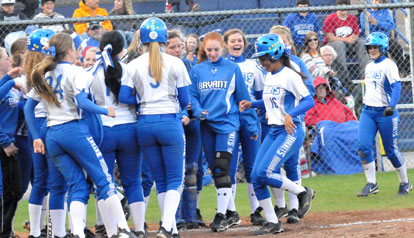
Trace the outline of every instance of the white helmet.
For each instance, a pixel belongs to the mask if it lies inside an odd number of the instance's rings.
[[[15,0],[2,0],[1,3],[2,4],[15,4]]]

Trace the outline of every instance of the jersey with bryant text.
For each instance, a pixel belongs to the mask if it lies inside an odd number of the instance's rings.
[[[237,131],[240,125],[239,120],[239,112],[238,103],[242,100],[250,100],[250,96],[243,78],[242,72],[237,64],[220,57],[218,61],[213,63],[207,60],[199,64],[195,65],[190,73],[191,79],[193,84],[191,88],[192,102],[191,108],[195,115],[199,116],[202,111],[206,110],[208,114],[207,121],[214,130],[220,133],[228,133]]]
[[[74,120],[80,120],[80,115],[79,110],[76,104],[75,96],[84,91],[87,92],[87,83],[89,74],[79,67],[66,62],[62,62],[57,65],[56,69],[45,74],[45,79],[54,91],[58,101],[59,105],[45,100],[32,89],[28,94],[29,97],[37,101],[43,101],[47,117],[47,125],[48,127],[65,123]]]
[[[148,65],[149,65],[149,53],[147,52],[132,61],[127,65],[128,79],[121,84],[135,89],[137,92],[137,101],[139,105],[139,113],[143,115],[156,114],[163,114],[180,113],[180,108],[179,103],[177,98],[178,94],[177,88],[185,87],[191,84],[187,70],[182,60],[176,57],[161,52],[163,69],[161,82],[157,82],[154,78],[150,76]]]
[[[384,107],[388,106],[391,98],[392,90],[391,85],[396,82],[400,80],[398,68],[396,64],[391,60],[385,57],[382,61],[378,62],[371,62],[366,66],[364,84],[365,89],[365,93],[363,99],[363,103],[368,106],[379,107]]]
[[[99,65],[96,65],[87,72],[93,74],[88,78],[92,81],[89,82],[89,90],[92,96],[94,101],[98,106],[105,107],[111,107],[115,108],[116,117],[114,118],[101,114],[102,124],[105,126],[114,127],[112,126],[123,124],[132,123],[136,122],[135,109],[134,105],[129,105],[117,102],[115,99],[115,95],[111,92],[109,87],[106,86],[105,81],[104,68],[102,62],[98,62]],[[122,73],[121,84],[128,79],[127,69],[125,63],[120,62],[122,69]]]
[[[285,115],[296,107],[301,99],[305,97],[310,95],[308,90],[304,84],[301,76],[288,67],[284,67],[278,71],[274,73],[269,73],[266,75],[264,88],[263,93],[263,98],[265,105],[266,110],[268,114],[268,125],[284,125],[285,121]],[[292,118],[295,123],[300,122],[299,116]]]

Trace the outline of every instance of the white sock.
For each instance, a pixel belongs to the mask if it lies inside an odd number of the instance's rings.
[[[268,199],[260,200],[259,203],[262,208],[263,208],[263,212],[265,217],[268,222],[277,223],[278,223],[278,219],[274,210],[271,198],[266,198]]]
[[[116,194],[109,197],[105,200],[105,207],[109,208],[110,211],[112,215],[112,219],[114,219],[120,229],[124,229],[128,231],[130,231],[129,227],[128,226],[122,206],[118,196]]]
[[[36,237],[40,236],[41,232],[40,226],[40,222],[42,210],[42,205],[38,205],[29,203],[28,208],[29,212],[30,228],[30,235]]]
[[[70,210],[68,210],[68,228],[72,233],[73,229],[72,216]]]
[[[172,225],[172,234],[178,234],[178,228],[177,230],[175,215],[174,218]]]
[[[157,194],[157,199],[159,206],[161,214],[161,220],[163,219],[164,209],[164,204],[165,194],[166,194],[164,191],[163,193]]]
[[[55,210],[50,210],[50,217],[52,224],[53,235],[60,237],[64,237],[66,234],[65,228],[66,216],[66,210],[64,209],[59,209]]]
[[[48,215],[48,196],[46,196],[43,201],[42,209],[41,213],[40,222],[40,229],[42,229],[46,228],[46,218]]]
[[[167,231],[171,231],[172,229],[173,223],[175,220],[175,216],[180,200],[180,194],[178,191],[174,190],[168,190],[165,194],[164,205],[163,210],[163,214],[162,227],[164,227]]]
[[[85,216],[84,225],[85,229],[86,227],[86,222],[87,212],[88,214],[87,209],[87,204],[85,204],[85,213],[84,218]]]
[[[251,214],[253,214],[259,206],[259,203],[256,196],[255,195],[254,189],[252,184],[251,183],[247,183],[247,189],[248,197],[250,205],[251,210]]]
[[[77,235],[81,238],[85,238],[84,229],[84,220],[87,219],[83,216],[85,216],[86,205],[84,203],[77,201],[72,201],[70,205],[71,217],[72,219],[73,229],[72,231],[73,235]]]
[[[116,221],[113,218],[112,220],[112,216],[108,208],[106,207],[104,199],[102,199],[98,201],[99,212],[100,212],[108,237],[111,237],[118,234],[117,233],[118,229]]]
[[[305,191],[305,188],[293,182],[287,178],[288,177],[283,176],[283,180],[282,184],[281,189],[285,190],[294,194],[297,195],[300,193]]]
[[[237,185],[237,184],[232,184],[232,193],[233,199],[234,201],[236,197]]]
[[[198,209],[199,205],[201,197],[201,190],[199,191],[197,191],[197,200],[196,205],[197,203],[197,207]]]
[[[95,200],[96,216],[96,225],[103,225],[104,223],[102,216],[100,212],[99,206],[98,204],[98,200],[96,196],[95,195]]]
[[[135,202],[131,204],[129,204],[130,213],[133,221],[135,231],[144,231],[145,213],[145,203],[143,202]]]
[[[371,183],[376,184],[376,176],[375,165],[375,161],[373,161],[367,164],[363,164],[363,167],[364,171],[367,181],[367,183]]]
[[[272,192],[275,203],[275,204],[278,208],[282,208],[286,207],[286,202],[284,192],[284,190],[278,188],[272,187],[270,187],[271,192]]]
[[[146,196],[148,197],[144,197],[145,209],[146,211],[150,200],[150,196]]]
[[[228,207],[227,209],[231,211],[236,211],[235,202],[236,193],[237,189],[237,184],[233,184],[232,187],[232,191],[231,198],[229,200]]]
[[[404,164],[398,168],[396,168],[397,172],[400,182],[401,183],[408,183],[407,170],[406,166],[406,162],[404,162]]]
[[[230,198],[231,198],[232,190],[231,188],[220,188],[218,189],[217,190],[217,213],[219,213],[226,214],[226,210],[227,210]]]
[[[299,203],[298,202],[297,195],[296,195],[292,193],[288,193],[289,203],[290,210],[294,209],[298,210]],[[297,181],[294,181],[296,184],[301,185],[301,180]]]

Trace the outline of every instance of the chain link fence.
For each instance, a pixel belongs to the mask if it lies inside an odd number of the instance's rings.
[[[369,4],[329,6],[313,6],[302,8],[297,8],[289,2],[280,8],[218,11],[206,11],[182,13],[167,13],[143,15],[132,15],[75,19],[71,18],[48,20],[0,21],[0,43],[8,48],[16,38],[25,37],[30,31],[39,27],[70,28],[77,22],[84,22],[90,25],[109,20],[117,24],[122,23],[125,35],[132,34],[144,19],[154,16],[160,17],[166,22],[169,29],[179,29],[184,35],[195,34],[199,36],[214,30],[224,32],[233,28],[240,28],[246,35],[249,43],[244,53],[248,59],[254,52],[254,41],[261,35],[269,32],[270,28],[275,25],[283,25],[291,29],[296,54],[304,60],[312,76],[320,76],[329,81],[331,91],[343,105],[332,110],[322,111],[315,117],[323,118],[338,122],[345,122],[338,125],[328,124],[319,125],[316,121],[306,120],[308,130],[301,165],[307,166],[317,174],[348,174],[363,171],[357,151],[357,135],[358,121],[346,122],[354,117],[358,120],[362,104],[364,66],[370,61],[364,46],[365,36],[373,29],[381,29],[391,38],[390,55],[398,65],[402,79],[402,92],[398,107],[400,118],[399,146],[407,162],[407,168],[414,168],[414,97],[412,50],[412,13],[414,9],[414,2],[373,5]],[[373,152],[377,154],[378,169],[386,171],[393,169],[382,149],[381,141],[378,139],[373,145]],[[352,42],[346,43],[331,42],[335,37],[356,34]],[[334,12],[337,16],[346,12],[353,15],[347,18],[348,25],[338,25]],[[390,18],[384,18],[385,13]]]

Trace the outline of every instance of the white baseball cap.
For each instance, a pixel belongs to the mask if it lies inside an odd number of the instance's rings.
[[[2,4],[15,4],[15,0],[2,0],[1,3]]]

